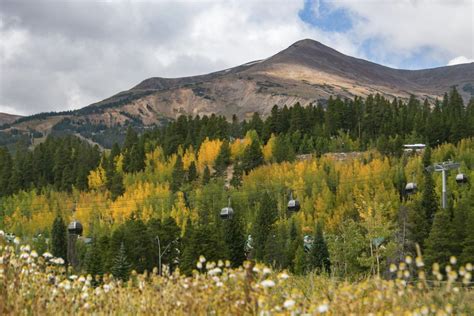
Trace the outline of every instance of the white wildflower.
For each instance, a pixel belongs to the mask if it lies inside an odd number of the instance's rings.
[[[260,283],[263,287],[268,288],[273,287],[275,286],[275,282],[272,280],[271,280],[267,279],[269,280],[265,280]]]
[[[4,231],[2,230],[0,230],[0,237],[4,237],[5,235]]]
[[[88,293],[86,292],[82,294],[81,297],[81,298],[85,300],[86,299],[89,297]]]
[[[30,255],[32,256],[30,257],[37,258],[38,257],[38,253],[34,250],[32,251],[31,251]]]
[[[397,266],[396,265],[392,263],[390,266],[390,272],[393,273],[397,271]]]
[[[221,273],[223,271],[219,268],[217,267],[208,271],[209,275],[216,275]]]
[[[25,252],[23,252],[20,254],[20,258],[23,259],[28,259],[29,258],[29,254]]]
[[[292,309],[294,307],[295,303],[295,301],[290,299],[288,300],[286,300],[283,305],[286,309]]]
[[[203,263],[206,262],[206,258],[205,257],[201,255],[199,258],[199,262]]]
[[[203,267],[202,263],[199,261],[199,263],[198,261],[196,265],[198,269],[202,269]]]
[[[266,266],[263,270],[263,273],[264,275],[269,274],[271,273],[271,269],[267,267]]]
[[[69,279],[73,280],[73,281],[77,279],[79,277],[76,275],[73,275],[69,276]]]
[[[109,292],[111,288],[108,284],[104,284],[103,287],[105,293],[108,293]]]
[[[20,238],[16,237],[15,237],[13,242],[15,243],[13,244],[19,245],[20,243]]]
[[[412,262],[413,261],[411,256],[406,256],[405,261],[409,266]]]
[[[53,257],[54,256],[50,253],[48,252],[44,252],[46,253],[43,253],[43,257],[46,259],[49,259]]]
[[[456,257],[455,256],[451,256],[450,258],[450,262],[452,265],[456,265],[457,261]]]
[[[289,275],[287,273],[283,272],[279,274],[278,277],[279,279],[284,280],[288,279],[289,277]]]
[[[318,312],[320,313],[324,313],[328,311],[329,309],[328,305],[326,304],[322,304],[318,306]]]
[[[218,287],[222,287],[223,285],[223,283],[219,281],[219,282],[216,283],[217,288]]]
[[[80,282],[85,282],[86,280],[86,278],[84,276],[80,276],[78,280]]]

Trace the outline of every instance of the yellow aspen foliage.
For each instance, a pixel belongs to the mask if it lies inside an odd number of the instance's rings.
[[[94,170],[93,170],[89,173],[88,180],[88,184],[90,189],[93,190],[101,190],[105,189],[105,185],[107,180],[105,171],[101,164]]]
[[[189,146],[184,153],[183,157],[182,155],[183,169],[188,171],[189,167],[193,161],[196,163],[196,155],[193,147],[191,146]]]
[[[272,134],[266,145],[262,148],[264,149],[262,150],[265,162],[269,162],[272,160],[273,156],[273,154],[272,156],[274,145],[275,147],[276,138],[274,134]]]
[[[240,158],[243,154],[245,150],[246,147],[252,143],[252,134],[248,132],[247,132],[246,136],[242,139],[235,139],[230,145],[231,152],[231,156],[233,159]]]
[[[215,140],[209,140],[209,138],[206,138],[203,143],[202,143],[198,153],[198,162],[197,166],[200,173],[202,173],[206,165],[210,167],[213,167],[215,159],[216,159],[220,151],[221,146],[223,141],[217,139]]]
[[[177,224],[181,229],[181,235],[183,236],[185,232],[186,227],[186,223],[191,213],[185,202],[184,195],[181,191],[177,193],[177,198],[174,205],[173,205],[171,213],[171,217],[175,220]]]

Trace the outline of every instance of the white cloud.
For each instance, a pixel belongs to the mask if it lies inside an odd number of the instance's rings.
[[[371,57],[375,61],[396,65],[402,60],[426,47],[434,48],[428,52],[445,63],[457,56],[465,56],[469,59],[474,59],[472,1],[409,1],[405,0],[365,1],[340,0],[329,2],[333,7],[346,9],[353,18],[353,29],[345,33],[325,32],[299,20],[298,13],[304,6],[303,0],[223,1],[81,1],[19,0],[2,2],[0,9],[0,103],[4,109],[23,114],[45,111],[79,108],[131,87],[151,76],[175,77],[199,74],[223,69],[258,59],[266,58],[303,38],[312,38],[346,54],[361,57]],[[360,47],[367,39],[378,39],[369,55]]]
[[[354,26],[350,33],[355,42],[362,43],[367,40],[377,40],[373,46],[375,58],[384,62],[391,62],[386,57],[392,58],[391,63],[395,62],[394,58],[408,58],[418,53],[431,54],[433,59],[446,61],[455,56],[467,56],[474,59],[474,2],[470,0],[387,0],[383,1],[375,0],[356,1],[352,0],[337,0],[330,3],[336,8],[342,8],[347,10],[355,17]]]
[[[474,59],[468,58],[464,56],[459,56],[455,58],[454,58],[449,61],[447,65],[449,66],[454,65],[467,63],[471,63],[474,62]]]

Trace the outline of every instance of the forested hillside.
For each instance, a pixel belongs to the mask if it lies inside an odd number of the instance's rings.
[[[84,225],[84,238],[78,240],[79,269],[95,275],[111,272],[126,280],[131,270],[142,272],[158,266],[159,260],[173,270],[177,268],[190,274],[202,254],[209,260],[227,259],[236,267],[248,258],[299,274],[317,271],[347,278],[370,274],[386,274],[391,263],[398,263],[407,255],[416,256],[415,245],[420,245],[427,265],[437,262],[445,264],[455,255],[461,263],[474,262],[474,189],[469,183],[457,184],[455,175],[460,171],[470,179],[474,179],[474,101],[464,105],[459,93],[454,89],[432,108],[428,103],[412,98],[406,103],[377,95],[349,100],[330,98],[326,107],[319,105],[273,108],[270,116],[263,120],[256,114],[248,121],[239,122],[236,117],[230,122],[220,116],[200,117],[182,116],[166,126],[140,135],[130,128],[122,146],[114,145],[110,151],[100,153],[98,148],[74,137],[48,138],[46,142],[31,150],[18,146],[14,153],[0,149],[0,229],[29,239],[39,251],[51,250],[55,256],[66,258],[65,225],[75,218]],[[460,162],[460,170],[448,174],[448,208],[440,209],[441,179],[439,173],[429,173],[424,168],[434,163],[449,160]],[[427,143],[424,154],[404,153],[401,146],[406,143]],[[407,182],[417,182],[419,191],[409,196],[405,189]],[[221,208],[232,207],[234,214],[228,219],[221,218]],[[296,199],[302,207],[290,212],[287,206],[290,199]],[[347,152],[344,158],[333,153]]]

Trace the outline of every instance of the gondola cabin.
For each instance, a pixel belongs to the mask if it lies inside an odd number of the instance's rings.
[[[468,179],[466,175],[462,173],[460,173],[456,175],[456,182],[459,184],[464,184],[468,182]]]
[[[233,216],[234,211],[233,210],[231,207],[225,207],[221,209],[220,215],[221,219],[226,220],[231,219]]]
[[[408,196],[409,195],[416,193],[417,189],[417,187],[416,183],[412,182],[409,183],[408,182],[405,188],[405,192]]]
[[[300,210],[300,204],[298,200],[296,199],[291,198],[288,202],[288,211],[292,212],[296,212]]]
[[[82,224],[78,221],[74,220],[69,224],[67,228],[69,233],[69,234],[74,235],[82,235],[83,229],[83,228]]]

